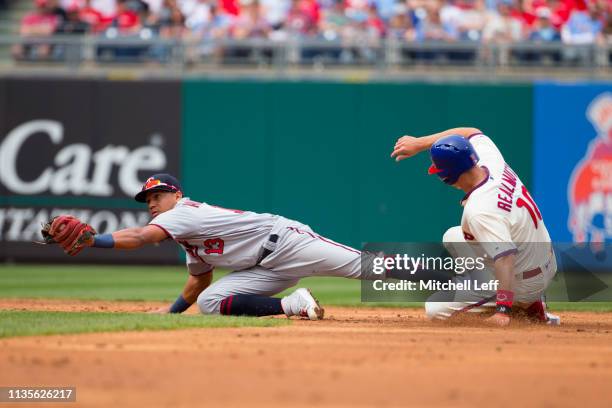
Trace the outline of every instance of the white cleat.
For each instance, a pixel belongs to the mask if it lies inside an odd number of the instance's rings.
[[[546,319],[546,324],[551,325],[557,326],[561,324],[561,320],[559,316],[553,314],[548,312],[546,312],[546,316],[547,320]]]
[[[310,319],[311,320],[321,320],[324,316],[324,310],[312,294],[309,289],[303,288],[299,288],[289,295],[281,299],[281,305],[287,317],[294,316],[298,316]]]

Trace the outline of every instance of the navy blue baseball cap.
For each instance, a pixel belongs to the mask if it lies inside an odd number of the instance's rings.
[[[135,196],[135,200],[139,202],[146,203],[146,194],[151,191],[172,192],[182,192],[182,188],[179,181],[175,177],[171,175],[161,173],[163,174],[156,174],[148,178],[144,184],[140,192]]]

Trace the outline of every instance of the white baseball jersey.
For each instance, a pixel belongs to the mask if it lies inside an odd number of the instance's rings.
[[[187,264],[204,264],[210,266],[206,268],[200,267],[200,272],[204,273],[216,266],[234,270],[239,270],[255,266],[262,250],[262,246],[267,242],[274,229],[280,225],[285,218],[271,214],[227,209],[193,201],[188,198],[181,198],[174,208],[159,215],[149,223],[161,228],[172,238],[183,247],[187,254]]]
[[[491,139],[481,133],[470,137],[470,141],[479,157],[478,165],[486,169],[489,176],[465,196],[462,201],[464,208],[461,224],[466,242],[478,242],[480,249],[486,254],[489,261],[493,261],[498,258],[511,253],[516,253],[515,272],[519,273],[537,268],[545,264],[551,257],[550,237],[537,205],[517,175],[506,163],[501,153]]]

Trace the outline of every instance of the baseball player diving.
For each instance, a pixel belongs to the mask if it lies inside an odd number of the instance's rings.
[[[317,320],[323,318],[324,310],[308,290],[302,287],[284,298],[270,297],[298,284],[301,278],[309,276],[333,276],[351,278],[361,278],[360,251],[333,241],[315,233],[310,227],[299,222],[276,215],[223,208],[192,200],[184,196],[182,187],[176,178],[167,174],[156,174],[149,178],[135,197],[136,201],[146,203],[152,219],[145,227],[123,229],[109,234],[98,234],[88,225],[69,215],[57,216],[42,228],[46,243],[59,243],[69,255],[76,255],[85,247],[116,249],[133,249],[171,239],[184,248],[189,276],[181,294],[172,305],[158,311],[168,313],[182,313],[196,301],[201,312],[205,314],[244,315],[258,316],[283,314]],[[233,271],[211,285],[214,267],[227,269]]]
[[[517,175],[510,167],[492,140],[477,129],[468,127],[451,129],[424,137],[402,136],[397,141],[391,154],[398,162],[428,149],[433,163],[427,173],[437,175],[443,182],[466,192],[460,204],[464,207],[460,226],[450,228],[443,236],[443,244],[454,257],[482,253],[487,263],[487,273],[493,273],[498,282],[497,291],[482,291],[472,296],[462,293],[453,299],[435,294],[428,299],[425,306],[427,316],[433,319],[447,319],[464,312],[485,312],[495,310],[494,314],[486,320],[490,323],[504,327],[510,323],[513,308],[520,309],[531,318],[552,324],[559,324],[559,318],[547,312],[542,295],[558,269],[549,234],[537,205]]]

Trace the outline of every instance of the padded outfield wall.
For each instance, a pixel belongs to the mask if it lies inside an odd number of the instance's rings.
[[[277,213],[300,220],[333,239],[356,246],[368,241],[438,241],[446,228],[460,223],[462,193],[448,188],[426,174],[430,162],[426,154],[397,164],[389,156],[396,139],[403,134],[421,135],[449,127],[462,125],[479,127],[495,139],[510,164],[522,177],[540,202],[543,183],[532,184],[532,178],[542,173],[536,167],[556,161],[550,154],[540,161],[532,152],[550,137],[545,121],[562,122],[560,132],[585,119],[584,112],[569,108],[559,116],[544,118],[541,107],[541,86],[557,85],[509,84],[455,84],[224,81],[118,81],[100,80],[16,79],[0,78],[0,260],[67,260],[53,248],[33,250],[30,242],[39,218],[56,210],[79,209],[103,232],[118,226],[137,225],[147,220],[143,208],[131,200],[136,181],[143,181],[149,173],[166,170],[179,175],[190,198],[226,207]],[[180,262],[177,249],[165,244],[161,250],[125,253],[97,250],[78,261]],[[562,222],[562,210],[547,203],[542,208],[548,224]],[[557,179],[545,185],[549,189],[567,189],[568,180]],[[568,149],[578,152],[587,141],[574,139]],[[593,98],[611,87],[601,83]],[[554,103],[561,105],[571,96],[565,95]],[[16,145],[15,131],[23,139]]]
[[[195,197],[224,206],[277,213],[300,220],[319,232],[341,242],[357,246],[366,241],[438,241],[448,227],[459,223],[461,208],[458,203],[462,195],[428,176],[429,158],[425,155],[398,164],[389,157],[397,137],[406,134],[419,135],[458,125],[478,126],[495,137],[517,171],[531,181],[532,87],[527,85],[483,85],[377,84],[248,82],[244,83],[194,81],[183,84],[183,177],[186,188]]]

